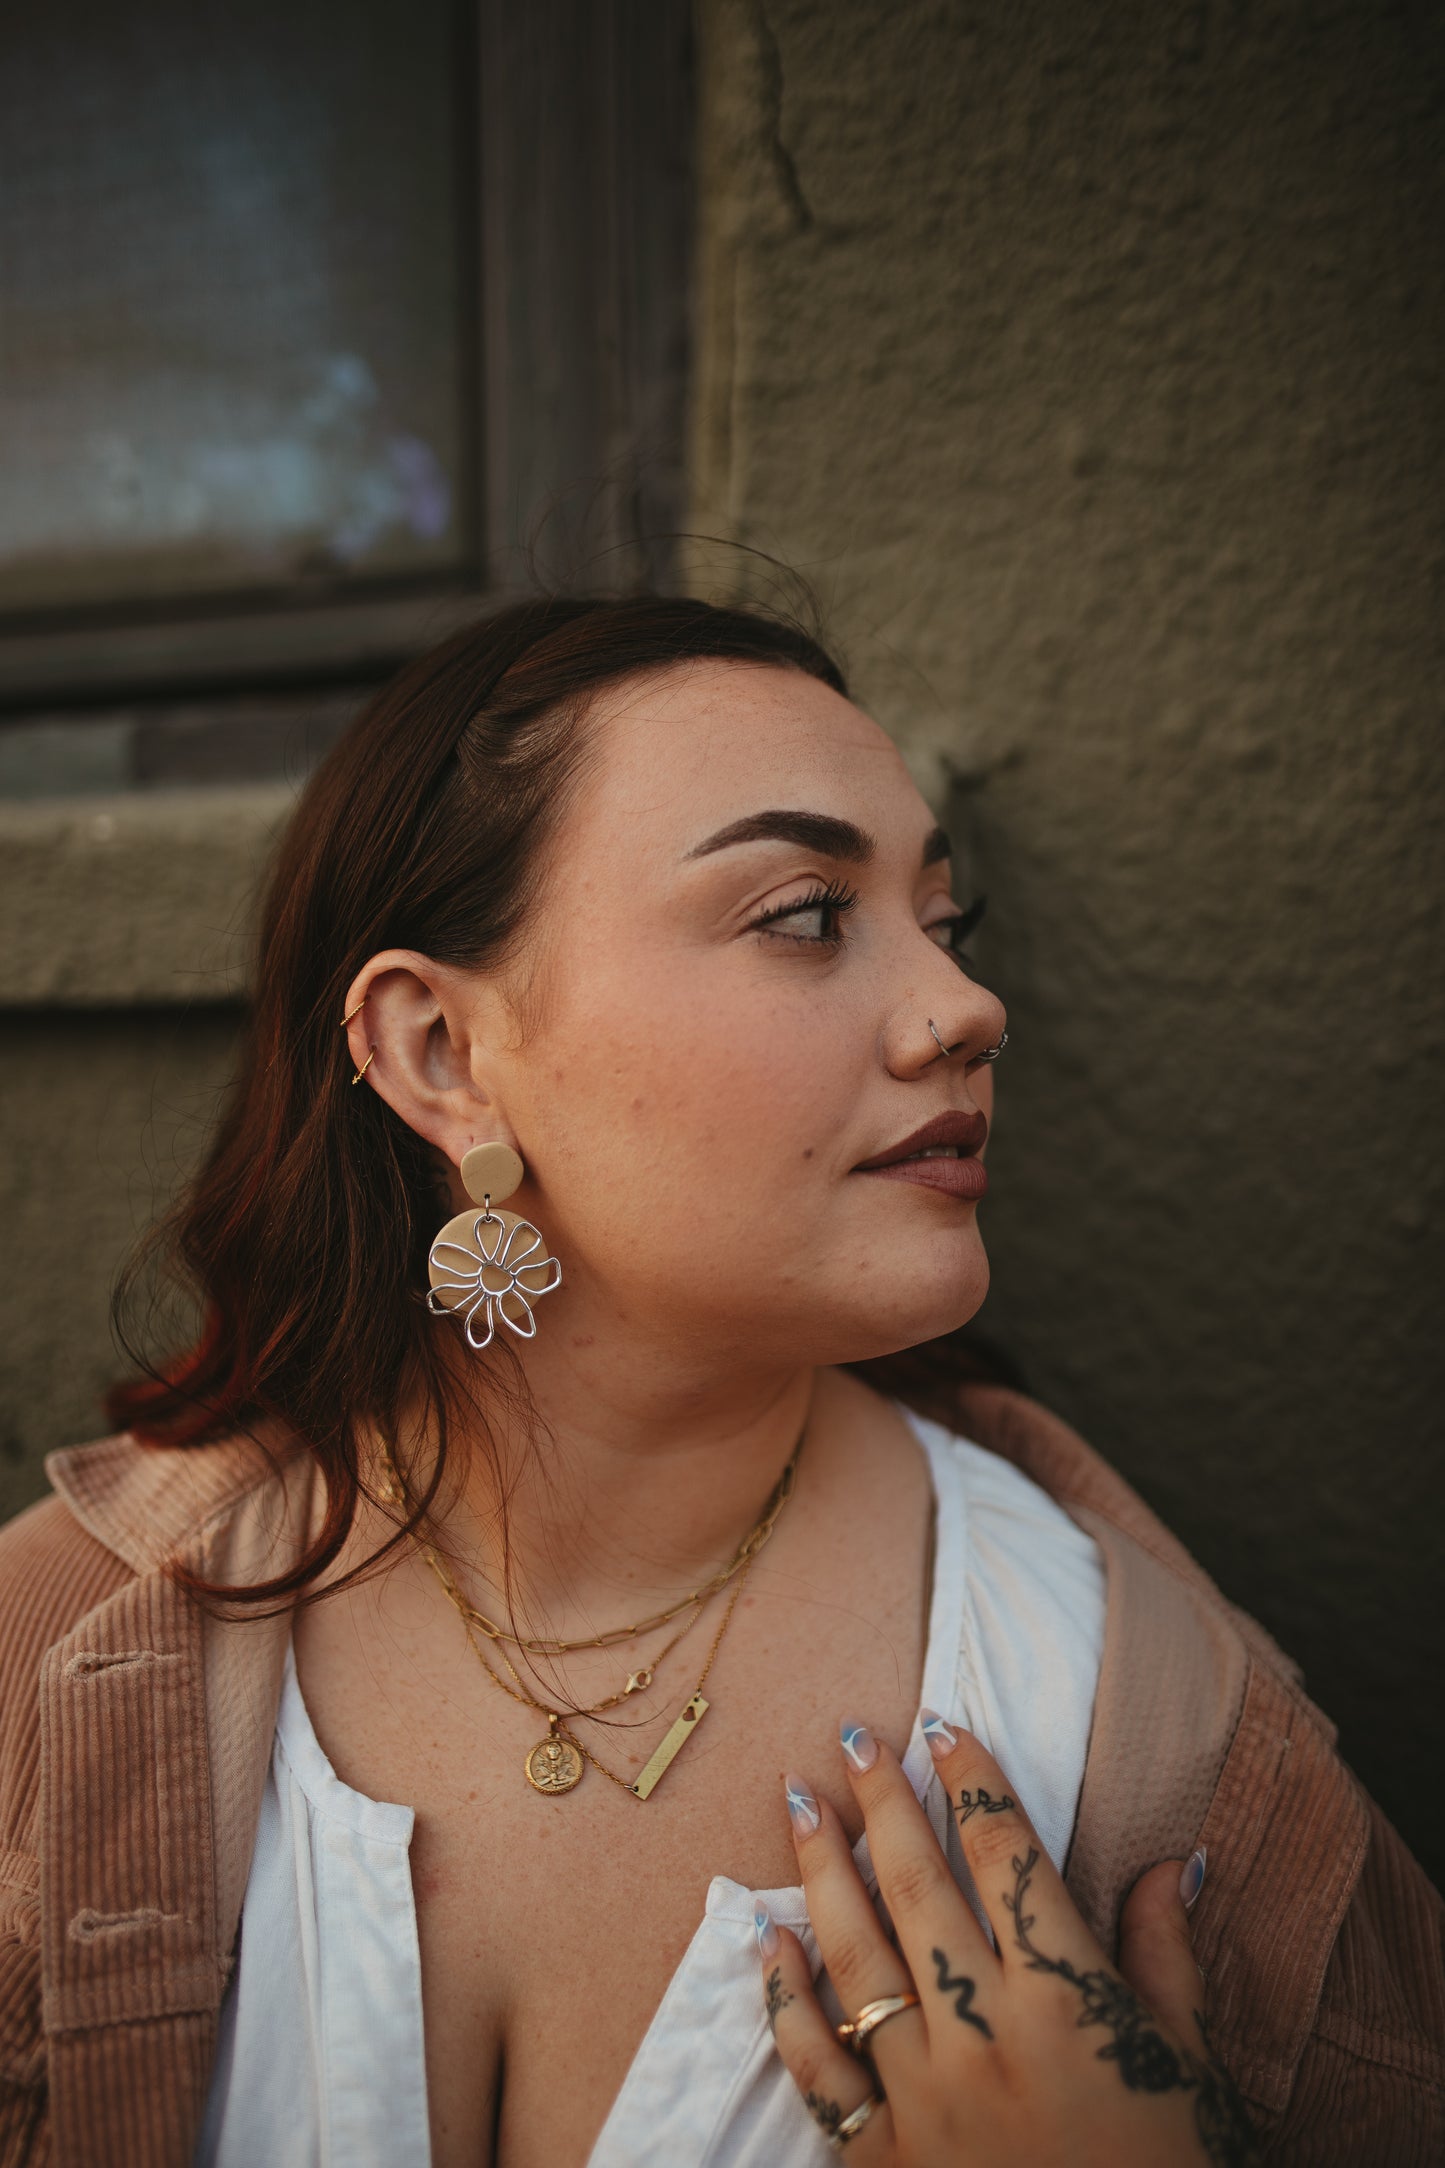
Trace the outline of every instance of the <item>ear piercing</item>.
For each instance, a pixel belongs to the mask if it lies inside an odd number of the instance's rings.
[[[353,1086],[361,1082],[375,1057],[376,1048],[372,1045],[365,1061],[353,1075],[351,1082]],[[363,996],[360,1001],[341,1019],[341,1028],[345,1029],[355,1017],[359,1015],[366,1005],[367,996]]]

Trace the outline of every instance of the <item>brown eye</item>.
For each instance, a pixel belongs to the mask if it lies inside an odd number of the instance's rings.
[[[858,893],[840,883],[832,882],[793,902],[769,910],[750,922],[750,930],[761,931],[773,937],[822,948],[837,948],[843,941],[842,917],[857,903]],[[819,923],[814,930],[792,931],[790,922],[815,916]]]

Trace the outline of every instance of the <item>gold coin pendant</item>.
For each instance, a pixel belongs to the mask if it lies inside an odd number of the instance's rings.
[[[525,1776],[532,1788],[544,1794],[560,1794],[572,1790],[583,1777],[585,1765],[581,1752],[572,1740],[559,1732],[553,1730],[527,1753],[524,1765]]]

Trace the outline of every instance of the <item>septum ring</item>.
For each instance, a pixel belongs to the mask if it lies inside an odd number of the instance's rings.
[[[866,2043],[872,2034],[894,2017],[920,2005],[920,1998],[916,1991],[909,1991],[875,1999],[865,2004],[854,2019],[845,2022],[836,2028],[836,2038],[854,2054],[866,2053]]]
[[[1000,1040],[994,1046],[980,1050],[974,1059],[991,1062],[997,1059],[1008,1043],[1009,1034],[1006,1029],[1001,1035]],[[927,1020],[928,1027],[944,1057],[949,1058],[955,1049],[945,1046],[934,1022],[931,1018]]]

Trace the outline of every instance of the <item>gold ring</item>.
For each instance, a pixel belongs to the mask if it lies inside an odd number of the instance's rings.
[[[880,2104],[881,2096],[872,2094],[839,2123],[829,2135],[829,2144],[833,2150],[840,2151],[863,2129]]]
[[[855,2054],[864,2053],[866,2043],[871,2034],[892,2018],[908,2009],[919,2006],[920,1996],[910,1989],[903,1993],[875,1999],[864,2005],[857,2017],[836,2027],[836,2037]]]

